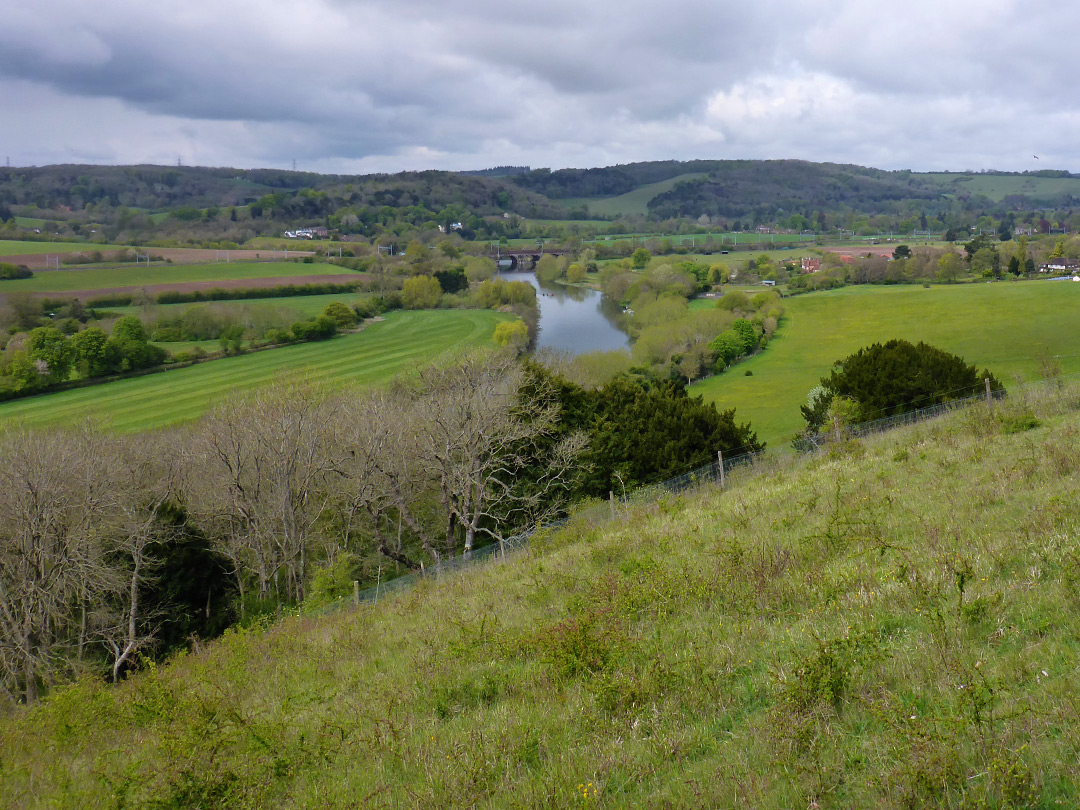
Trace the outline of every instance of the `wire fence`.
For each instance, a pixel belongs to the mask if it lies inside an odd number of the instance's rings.
[[[964,408],[974,404],[987,401],[987,395],[981,393],[967,397],[946,401],[929,406],[841,428],[841,435],[845,437],[857,438],[890,430],[934,418],[949,412]],[[834,434],[826,431],[815,435],[799,435],[793,441],[793,446],[801,452],[812,452],[835,438]],[[1004,389],[991,392],[990,401],[1000,400],[1006,396]]]
[[[372,603],[409,588],[424,579],[436,579],[516,554],[528,547],[529,541],[538,531],[558,528],[567,522],[566,518],[540,525],[461,555],[441,561],[435,565],[360,589],[355,588],[352,599],[344,598],[313,610],[304,610],[305,615],[320,615],[362,603]],[[748,453],[725,457],[718,453],[717,460],[658,483],[641,487],[620,495],[611,494],[612,509],[616,501],[623,504],[668,493],[679,493],[708,484],[724,485],[731,474],[757,474],[766,468],[760,464],[762,454]],[[844,430],[847,436],[862,437],[927,420],[988,400],[983,393],[850,426]],[[794,438],[793,444],[797,450],[808,453],[817,450],[830,440],[829,434]],[[1005,391],[994,391],[991,401],[1005,397]]]

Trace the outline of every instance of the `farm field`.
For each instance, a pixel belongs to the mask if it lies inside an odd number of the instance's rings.
[[[400,372],[416,368],[448,350],[490,343],[496,323],[511,317],[487,310],[432,310],[389,313],[384,321],[373,323],[360,332],[324,341],[290,346],[208,362],[184,368],[0,404],[0,425],[16,423],[37,426],[53,423],[73,424],[89,418],[115,430],[130,431],[156,428],[196,418],[216,402],[235,392],[257,387],[289,373],[317,381],[379,383]]]
[[[125,246],[106,245],[84,242],[52,242],[0,240],[0,260],[10,256],[84,252],[99,250],[105,251],[112,250],[125,250]]]
[[[643,185],[625,194],[608,198],[577,198],[561,200],[562,204],[570,208],[586,205],[591,214],[603,216],[644,215],[648,213],[647,203],[654,197],[669,190],[679,183],[703,177],[705,173],[698,172],[684,174],[655,183]]]
[[[279,309],[287,309],[305,317],[313,317],[322,313],[327,304],[338,301],[350,306],[365,295],[363,294],[341,294],[279,297],[205,302],[218,306],[238,306],[261,305]],[[163,314],[170,313],[183,308],[202,304],[183,303],[175,304],[154,305],[154,311]],[[110,311],[123,315],[132,314],[138,315],[142,311],[142,307],[132,306],[109,307]]]
[[[150,266],[94,267],[87,269],[36,272],[32,278],[0,281],[0,295],[13,292],[65,292],[140,286],[277,278],[290,278],[308,276],[344,276],[356,280],[359,275],[352,270],[324,263],[268,262],[223,262],[210,264]]]
[[[1080,285],[1064,281],[1034,281],[1026,282],[924,287],[852,287],[784,299],[786,314],[774,339],[764,351],[717,376],[692,385],[691,391],[722,408],[736,407],[739,421],[749,421],[771,449],[786,445],[803,424],[799,410],[809,392],[830,369],[833,363],[872,343],[899,337],[916,343],[921,340],[958,355],[979,368],[988,368],[1008,387],[1015,387],[1017,374],[1028,381],[1037,375],[1041,355],[1056,355],[1065,374],[1080,373]]]
[[[1080,196],[1080,178],[1061,178],[1026,175],[1013,175],[934,173],[929,173],[921,176],[938,185],[947,193],[958,193],[976,195],[983,195],[994,201],[1000,201],[1009,195],[1020,194],[1028,196],[1044,198],[1056,198],[1065,195]]]

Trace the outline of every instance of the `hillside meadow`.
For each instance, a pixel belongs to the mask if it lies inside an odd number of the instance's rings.
[[[1019,391],[992,411],[981,406],[857,443],[840,442],[814,457],[785,457],[730,475],[727,488],[581,509],[565,528],[535,537],[526,552],[434,580],[372,604],[240,630],[111,687],[90,679],[55,691],[37,706],[0,708],[0,806],[23,808],[401,808],[917,808],[1057,808],[1080,804],[1080,598],[1080,519],[1080,390],[1050,387]]]
[[[1080,284],[1063,281],[1032,281],[933,286],[857,286],[785,298],[785,317],[767,349],[716,376],[693,385],[691,391],[722,408],[736,407],[739,420],[750,420],[761,438],[772,447],[785,445],[804,424],[799,411],[809,392],[836,362],[867,345],[894,338],[925,342],[961,356],[969,363],[990,370],[1008,387],[1015,385],[1017,377],[1028,380],[1041,376],[1044,362],[1051,357],[1065,375],[1080,372]],[[695,302],[695,306],[710,306],[712,302]]]
[[[36,271],[31,278],[0,281],[0,295],[16,292],[55,293],[127,287],[202,282],[291,278],[309,276],[358,276],[353,270],[326,263],[280,262],[221,262],[185,265],[139,265],[96,267],[68,270]]]
[[[1024,195],[1030,198],[1042,199],[1047,201],[1080,194],[1080,178],[1072,177],[1048,177],[1033,175],[1012,175],[945,173],[929,173],[921,176],[939,186],[944,192],[958,195],[983,195],[996,202],[1000,202],[1008,195]]]
[[[653,183],[642,185],[625,194],[604,198],[576,198],[560,200],[560,203],[570,208],[587,206],[591,214],[602,216],[626,216],[631,215],[646,216],[648,212],[648,202],[654,197],[673,188],[676,184],[706,177],[706,172],[691,172]]]
[[[149,429],[194,419],[230,393],[267,384],[282,375],[291,374],[314,380],[378,383],[430,361],[445,351],[491,343],[496,323],[512,317],[488,310],[438,310],[389,312],[383,320],[370,323],[361,331],[327,340],[287,346],[85,387],[0,403],[0,427],[14,424],[37,426],[59,423],[70,424],[89,419],[112,429],[130,431]]]

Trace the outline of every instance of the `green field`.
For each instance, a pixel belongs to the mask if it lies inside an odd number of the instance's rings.
[[[166,349],[170,354],[174,355],[197,348],[201,349],[209,354],[221,351],[221,344],[220,340],[214,339],[209,340],[179,341],[168,342],[151,341],[156,345]]]
[[[266,384],[285,374],[299,374],[313,380],[376,383],[402,371],[416,368],[447,350],[489,343],[496,324],[509,317],[489,310],[438,310],[389,313],[384,321],[369,325],[365,330],[323,342],[307,343],[203,363],[195,366],[0,404],[0,424],[15,422],[36,425],[61,422],[69,425],[89,417],[117,430],[131,431],[155,428],[195,418],[228,394]]]
[[[236,306],[261,305],[279,309],[288,309],[306,317],[311,317],[322,314],[327,304],[338,301],[350,306],[365,295],[346,293],[342,294],[299,296],[230,300],[209,302],[217,306]],[[154,305],[154,313],[168,314],[182,308],[194,305],[190,303],[176,304]],[[143,311],[143,307],[131,306],[110,307],[109,311],[124,315],[131,314],[138,315]]]
[[[1050,199],[1062,197],[1066,195],[1080,196],[1080,178],[1058,178],[1031,176],[1012,175],[931,173],[924,175],[918,175],[938,184],[947,193],[960,194],[983,195],[994,201],[1000,201],[1009,195],[1023,195],[1031,197]]]
[[[66,253],[99,250],[105,251],[126,249],[122,246],[93,244],[84,242],[51,242],[0,240],[0,258],[8,256],[39,254]]]
[[[14,218],[17,226],[25,228],[44,228],[46,220],[41,218],[24,217],[20,216]]]
[[[852,287],[785,299],[786,315],[775,338],[762,353],[745,361],[722,374],[696,384],[690,390],[723,408],[736,407],[738,419],[751,421],[760,438],[774,448],[785,444],[804,425],[798,407],[805,403],[807,394],[834,362],[871,343],[896,338],[926,342],[959,355],[979,368],[988,368],[1008,387],[1015,385],[1016,374],[1030,380],[1037,373],[1040,354],[1057,355],[1065,373],[1080,373],[1080,285],[1069,282],[1034,281],[1026,282],[925,287]]]
[[[318,275],[344,275],[343,283],[358,278],[354,271],[334,265],[321,263],[283,262],[221,262],[210,264],[148,266],[98,267],[77,270],[37,271],[31,279],[0,281],[0,294],[15,292],[61,292],[159,284],[294,277]]]
[[[590,214],[603,216],[648,215],[647,203],[654,197],[671,189],[679,183],[704,177],[706,173],[688,173],[655,183],[643,185],[625,194],[609,198],[594,199],[588,198],[577,198],[561,200],[562,204],[570,208],[582,205],[587,206]]]

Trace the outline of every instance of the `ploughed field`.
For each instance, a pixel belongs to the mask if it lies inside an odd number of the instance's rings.
[[[830,371],[833,363],[872,343],[896,338],[928,343],[958,355],[979,368],[988,368],[1009,388],[1015,388],[1018,376],[1028,381],[1042,375],[1045,361],[1059,364],[1064,375],[1080,373],[1080,282],[1038,280],[938,286],[859,286],[783,299],[786,313],[775,336],[765,350],[716,376],[693,385],[691,391],[722,408],[736,408],[738,421],[749,421],[771,448],[786,444],[804,426],[799,407],[805,404],[808,392]],[[694,306],[713,306],[713,302],[701,301]]]
[[[512,317],[488,310],[394,311],[358,332],[323,341],[292,345],[250,354],[214,360],[188,367],[27,398],[0,404],[0,425],[19,423],[30,425],[72,424],[88,418],[122,432],[154,428],[196,418],[230,393],[264,385],[286,374],[328,383],[341,382],[379,383],[400,372],[412,370],[447,351],[491,343],[496,323]]]
[[[357,279],[361,276],[352,270],[325,263],[265,262],[221,262],[205,264],[171,265],[133,265],[38,271],[31,278],[0,281],[0,296],[15,292],[92,295],[146,288],[148,290],[181,289],[186,286],[213,287],[239,286],[244,287],[285,285],[290,283],[345,282]]]
[[[0,240],[0,261],[24,265],[34,270],[54,267],[57,255],[102,253],[107,260],[135,250],[142,254],[150,253],[156,259],[168,259],[176,263],[209,263],[221,261],[227,256],[230,262],[244,262],[286,259],[313,255],[310,244],[303,244],[301,250],[295,250],[290,246],[275,251],[272,247],[234,250],[176,247],[131,247],[80,242],[51,242]]]

